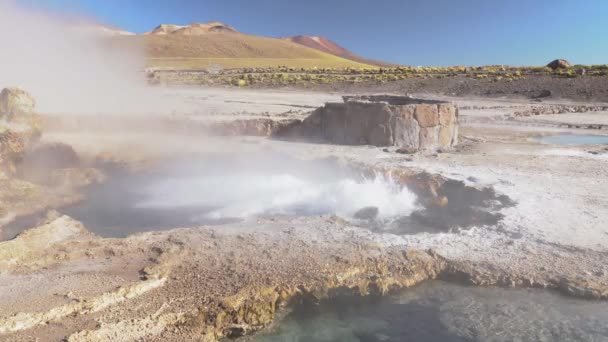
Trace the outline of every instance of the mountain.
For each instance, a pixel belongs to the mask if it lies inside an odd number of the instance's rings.
[[[186,26],[182,26],[170,24],[162,24],[158,26],[153,30],[144,34],[146,35],[191,35],[193,36],[206,34],[211,33],[238,33],[238,31],[232,27],[227,25],[220,22],[210,22],[208,23],[193,23]]]
[[[131,36],[136,34],[116,27],[101,25],[97,25],[93,27],[101,34],[109,35],[122,36]]]
[[[100,36],[132,36],[136,33],[129,32],[120,28],[112,26],[102,24],[95,22],[86,21],[80,20],[82,21],[73,21],[66,24],[65,27],[69,31],[75,33],[79,33],[90,34]]]
[[[112,41],[122,49],[141,47],[145,49],[149,67],[156,68],[177,70],[190,69],[205,69],[218,66],[224,68],[271,67],[285,66],[295,68],[375,68],[372,64],[356,60],[356,54],[348,55],[346,50],[330,44],[323,44],[325,50],[310,47],[290,40],[266,37],[242,33],[230,26],[220,22],[215,21],[207,23],[193,23],[185,26],[169,24],[162,24],[150,31],[143,34],[133,35],[115,35]],[[338,53],[352,57],[348,58],[341,57]]]
[[[324,37],[318,36],[313,36],[299,35],[292,37],[283,37],[282,39],[327,53],[361,63],[385,67],[392,66],[396,66],[396,64],[389,63],[367,59],[356,54],[348,50],[334,42]]]
[[[363,58],[349,51],[348,50],[324,37],[317,36],[313,36],[297,35],[299,36],[281,38],[283,39],[321,51],[338,56],[349,59],[363,59]]]
[[[182,26],[171,24],[161,24],[155,28],[151,31],[144,33],[144,35],[165,35],[170,34],[176,31],[185,27],[186,26]]]

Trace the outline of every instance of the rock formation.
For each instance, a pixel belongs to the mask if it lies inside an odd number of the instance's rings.
[[[0,170],[7,170],[11,172],[15,172],[15,165],[23,156],[28,145],[38,140],[40,136],[40,118],[34,111],[35,105],[35,101],[29,93],[17,88],[6,88],[0,92]]]
[[[455,105],[447,102],[425,100],[396,96],[363,96],[359,97],[344,97],[344,103],[329,103],[313,112],[309,117],[302,121],[295,122],[276,132],[275,136],[282,138],[288,138],[320,140],[336,144],[356,145],[393,146],[416,150],[427,150],[448,149],[456,145],[458,140],[458,110]]]

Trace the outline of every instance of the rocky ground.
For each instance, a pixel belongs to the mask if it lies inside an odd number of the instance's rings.
[[[53,211],[34,228],[0,245],[0,340],[15,341],[81,341],[190,340],[213,341],[223,337],[235,337],[261,329],[271,322],[279,308],[295,299],[317,300],[346,293],[382,293],[437,278],[477,285],[517,286],[551,288],[572,296],[597,299],[608,299],[608,210],[608,150],[601,146],[559,146],[538,144],[533,138],[558,132],[606,134],[603,125],[608,115],[603,103],[572,103],[560,100],[545,103],[516,99],[453,98],[434,95],[428,97],[456,102],[460,107],[460,144],[455,150],[438,153],[401,154],[390,148],[285,142],[259,137],[210,137],[208,127],[191,129],[185,135],[183,127],[210,117],[221,117],[226,123],[240,118],[257,128],[260,120],[303,119],[311,109],[326,100],[340,100],[338,94],[205,90],[170,90],[180,104],[187,102],[191,110],[179,110],[180,115],[132,116],[133,125],[105,116],[105,129],[94,129],[97,116],[45,115],[41,144],[62,143],[71,145],[82,160],[81,169],[92,167],[102,171],[110,165],[138,170],[152,162],[203,151],[239,151],[246,154],[262,151],[277,151],[305,160],[333,157],[353,166],[391,174],[414,187],[433,188],[433,182],[420,184],[419,174],[432,174],[431,179],[456,179],[473,188],[491,187],[515,203],[499,210],[505,217],[495,225],[476,224],[466,229],[406,235],[367,229],[331,215],[304,217],[266,216],[219,226],[193,227],[138,234],[121,239],[99,237],[89,233],[81,223]],[[56,186],[27,181],[35,188],[56,190]],[[24,182],[16,176],[6,176],[12,182]],[[24,201],[31,204],[41,201],[35,197]],[[547,114],[555,105],[563,109]]]
[[[568,99],[578,101],[608,101],[608,76],[568,78],[545,75],[529,75],[524,78],[508,82],[495,80],[491,78],[481,80],[462,76],[442,78],[431,78],[423,79],[415,78],[377,84],[370,83],[342,84],[336,84],[324,86],[327,91],[354,92],[359,93],[378,92],[415,93],[438,94],[449,96],[468,97],[472,96],[498,98],[503,97],[518,97],[522,99],[549,99],[553,101],[561,99]]]

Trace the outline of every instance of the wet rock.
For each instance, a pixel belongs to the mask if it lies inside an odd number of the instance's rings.
[[[379,214],[379,209],[376,207],[372,206],[370,207],[366,207],[359,210],[353,215],[355,219],[371,221],[376,219],[377,218]]]
[[[71,146],[61,143],[53,143],[49,144],[42,144],[33,148],[31,151],[27,151],[24,156],[22,161],[19,166],[20,174],[22,177],[28,180],[41,183],[50,183],[53,174],[58,170],[76,168],[80,166],[80,159]]]

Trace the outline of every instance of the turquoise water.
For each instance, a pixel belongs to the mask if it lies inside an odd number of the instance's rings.
[[[461,286],[437,281],[426,283],[406,291],[399,295],[385,298],[364,298],[336,300],[318,305],[301,304],[272,331],[249,340],[259,342],[386,342],[419,341],[442,342],[483,341],[608,341],[608,303],[569,298],[546,290],[484,288]]]
[[[608,136],[596,135],[586,135],[564,134],[559,134],[555,135],[552,135],[540,137],[536,139],[538,141],[543,144],[566,145],[608,145]]]

